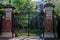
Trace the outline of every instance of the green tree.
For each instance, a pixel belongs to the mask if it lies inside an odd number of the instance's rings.
[[[12,4],[12,6],[14,6],[16,8],[15,11],[18,12],[19,14],[17,14],[15,18],[16,20],[15,20],[17,24],[19,24],[21,25],[24,26],[25,24],[28,24],[28,9],[27,9],[27,6],[30,6],[31,8],[29,9],[29,12],[32,13],[30,14],[30,18],[31,18],[36,15],[33,15],[34,11],[37,10],[35,9],[35,3],[32,0],[11,0],[12,3],[11,4]],[[9,3],[9,0],[3,0],[3,3],[5,5]],[[27,20],[21,20],[21,19],[27,19]],[[18,19],[18,22],[17,19]],[[33,16],[32,15],[33,15]],[[31,21],[31,20],[30,21]]]
[[[55,5],[55,9],[54,9],[57,15],[60,17],[60,0],[51,0],[51,2]]]
[[[27,11],[27,7],[28,5],[32,7],[30,8],[33,9],[34,3],[30,0],[12,0],[12,4],[16,9],[17,12]]]

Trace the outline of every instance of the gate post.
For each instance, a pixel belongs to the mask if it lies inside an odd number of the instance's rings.
[[[1,2],[0,4],[0,34],[1,36],[2,28],[2,17],[3,13],[1,9],[5,7],[4,6]]]
[[[2,19],[2,30],[1,37],[5,37],[12,38],[13,37],[12,26],[12,14],[14,10],[14,8],[11,4],[11,1],[8,2],[10,3],[3,8],[5,8],[5,12]]]
[[[47,38],[54,38],[56,36],[54,34],[56,26],[55,23],[56,25],[56,19],[55,21],[56,17],[56,15],[55,17],[53,10],[54,12],[54,5],[51,3],[46,3],[46,5],[44,5],[45,9],[45,11],[44,18],[45,16],[44,20],[44,24],[45,30],[44,37]]]

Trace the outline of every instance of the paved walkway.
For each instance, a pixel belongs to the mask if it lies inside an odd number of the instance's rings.
[[[20,37],[12,38],[0,38],[0,40],[58,40],[56,39],[47,38],[49,39],[43,39],[38,36],[28,36],[30,37],[26,36],[18,36]],[[60,40],[60,39],[59,38],[59,40]]]
[[[12,38],[1,38],[0,36],[0,40],[8,40]]]
[[[43,40],[41,39],[37,36],[31,36],[33,37],[29,36],[31,37],[25,36],[21,36],[14,38],[8,40]]]

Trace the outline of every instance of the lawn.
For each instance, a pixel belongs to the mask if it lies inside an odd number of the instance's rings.
[[[42,32],[42,30],[29,30],[29,35],[32,36],[39,36]],[[20,31],[15,31],[15,33],[19,36],[28,36],[28,30],[18,30]]]

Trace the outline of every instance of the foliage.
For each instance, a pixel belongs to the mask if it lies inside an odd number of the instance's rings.
[[[60,17],[60,0],[51,0],[54,5],[55,5],[55,9],[54,9],[57,15]]]
[[[37,22],[38,24],[37,19],[39,13],[35,8],[35,3],[31,1],[33,0],[10,0],[13,2],[11,3],[13,7],[14,6],[16,9],[15,10],[17,13],[17,15],[15,15],[14,20],[14,24],[19,25],[20,28],[21,24],[23,28],[26,27],[28,27],[28,19],[28,14],[30,14],[30,16],[29,19],[30,17],[29,22],[30,24],[29,25],[33,25],[31,24],[34,22],[34,24],[33,26],[36,28],[37,26],[38,25]],[[4,0],[3,3],[5,5],[9,4],[8,3],[8,0]],[[29,9],[26,7],[30,6],[30,8]],[[32,20],[35,20],[35,23],[34,21]],[[16,27],[18,27],[17,25]],[[36,27],[35,27],[35,26],[36,26]]]
[[[3,7],[5,7],[1,5],[0,8],[0,16],[1,18],[4,12],[5,12]]]
[[[33,29],[35,30],[29,30],[29,35],[32,36],[36,36],[41,35],[40,32],[42,30]],[[20,30],[18,33],[18,29],[17,31],[15,31],[18,36],[28,36],[28,31],[26,30]]]
[[[16,21],[18,25],[19,24],[20,24],[24,26],[26,24],[28,24],[28,13],[34,14],[31,12],[34,10],[35,10],[35,3],[30,0],[13,0],[12,3],[12,5],[17,9],[15,10],[19,13],[16,17],[18,18],[18,21]],[[30,6],[30,8],[29,9],[26,7]],[[32,17],[31,15],[30,17]],[[29,21],[31,21],[30,19]],[[22,15],[21,16],[21,14],[22,14]],[[34,16],[35,16],[36,15],[34,15]]]
[[[15,7],[17,12],[26,11],[27,11],[27,6],[28,6],[32,7],[29,9],[34,10],[35,4],[35,3],[31,1],[33,0],[11,0],[12,7],[13,5]],[[2,0],[2,4],[6,5],[7,4],[9,3],[9,0]]]
[[[34,2],[31,1],[33,0],[11,0],[12,4],[11,2],[12,6],[13,6],[17,9],[14,10],[19,13],[19,14],[18,13],[15,18],[19,19],[18,18],[20,19],[21,18],[25,19],[27,17],[28,19],[28,13],[27,15],[28,11],[27,7],[29,6],[32,7],[28,10],[31,11],[36,9],[34,8],[35,4]],[[23,23],[21,24],[28,23],[28,20],[23,20],[25,21],[21,20],[16,21],[18,20],[15,21],[19,23],[17,24],[20,24]],[[3,3],[1,4],[7,5],[9,2],[9,0],[3,0]],[[21,13],[23,12],[27,12],[25,14],[21,15],[20,14]],[[22,16],[24,17],[21,17]]]
[[[13,0],[12,3],[13,6],[16,7],[16,11],[18,12],[27,11],[27,7],[28,5],[32,7],[29,9],[33,9],[34,4],[31,0],[27,1],[29,0]]]
[[[24,12],[19,14],[15,17],[18,18],[18,21],[16,21],[17,23],[23,25],[24,26],[28,26],[28,13],[26,12]],[[29,16],[30,15],[29,19],[29,23],[33,22],[31,21],[33,20],[37,20],[33,18],[37,17],[35,16],[38,16],[39,13],[31,12],[30,12]]]

